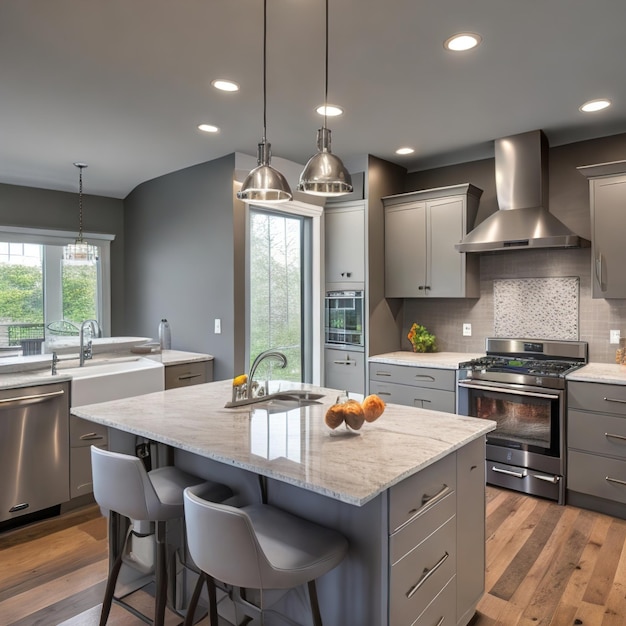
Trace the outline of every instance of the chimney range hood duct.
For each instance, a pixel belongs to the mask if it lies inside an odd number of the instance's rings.
[[[479,252],[518,249],[588,247],[591,242],[578,236],[548,211],[548,142],[541,129],[495,140],[496,189],[499,210],[488,217],[468,234],[455,248],[460,252]]]

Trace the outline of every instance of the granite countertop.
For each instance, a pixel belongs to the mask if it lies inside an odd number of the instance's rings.
[[[389,405],[377,422],[365,423],[358,433],[348,432],[343,425],[333,431],[324,424],[325,411],[334,403],[339,391],[303,384],[281,383],[282,387],[307,389],[325,394],[319,404],[269,414],[266,409],[247,406],[230,409],[222,408],[231,396],[231,380],[210,383],[158,392],[132,398],[71,408],[74,415],[272,478],[354,505],[361,506],[395,484],[495,428],[495,422],[397,405]]]
[[[484,356],[484,353],[465,353],[447,352],[425,353],[415,353],[408,351],[397,351],[368,357],[369,362],[426,367],[446,369],[458,369],[459,364],[466,361]]]
[[[626,385],[626,365],[622,365],[607,363],[590,363],[565,376],[567,381],[572,381],[595,382]]]

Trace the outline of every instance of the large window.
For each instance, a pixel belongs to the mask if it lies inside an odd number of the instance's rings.
[[[52,344],[57,340],[77,334],[82,320],[95,318],[105,330],[109,330],[110,322],[108,273],[110,237],[94,242],[98,250],[98,258],[90,261],[70,261],[63,258],[63,245],[69,241],[66,236],[56,234],[52,235],[30,229],[0,229],[0,349],[5,352],[21,350],[23,354],[41,353],[44,342]]]

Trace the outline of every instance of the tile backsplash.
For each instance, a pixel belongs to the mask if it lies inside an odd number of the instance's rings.
[[[493,280],[494,306],[494,337],[533,338],[571,340],[579,340],[579,277],[548,277],[542,278],[499,279]]]
[[[620,329],[622,336],[626,335],[626,299],[592,299],[591,288],[591,252],[589,248],[577,249],[512,250],[480,254],[481,290],[480,298],[470,299],[443,299],[439,298],[409,299],[404,300],[402,349],[409,350],[410,346],[406,335],[411,324],[416,321],[424,325],[437,336],[439,351],[468,352],[483,352],[485,345],[485,337],[496,336],[496,322],[495,305],[497,281],[528,279],[578,279],[578,301],[565,302],[560,299],[555,303],[546,305],[547,313],[554,312],[553,319],[564,314],[569,321],[577,312],[578,322],[578,338],[589,343],[589,357],[591,361],[614,363],[616,345],[609,344],[609,329]],[[537,329],[543,335],[553,333],[554,323],[549,315]],[[472,337],[462,337],[462,323],[472,323]]]

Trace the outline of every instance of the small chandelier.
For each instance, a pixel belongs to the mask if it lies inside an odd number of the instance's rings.
[[[327,127],[328,83],[328,47],[329,17],[328,0],[326,0],[325,31],[325,84],[324,107],[324,120],[323,127],[317,132],[317,146],[318,152],[310,158],[300,176],[297,190],[313,195],[331,197],[344,195],[353,191],[351,177],[340,158],[331,153],[331,132]]]
[[[241,190],[237,193],[237,197],[247,203],[279,203],[292,200],[293,194],[287,181],[281,173],[270,165],[271,157],[271,144],[266,141],[266,59],[267,37],[267,0],[264,0],[263,29],[263,132],[262,141],[258,144],[257,161],[258,166],[249,172],[242,185]]]
[[[80,162],[73,163],[79,170],[79,229],[78,236],[73,244],[69,244],[64,247],[64,259],[71,261],[92,261],[97,259],[97,252],[96,247],[88,243],[83,237],[83,195],[82,170],[87,167],[87,164]]]

